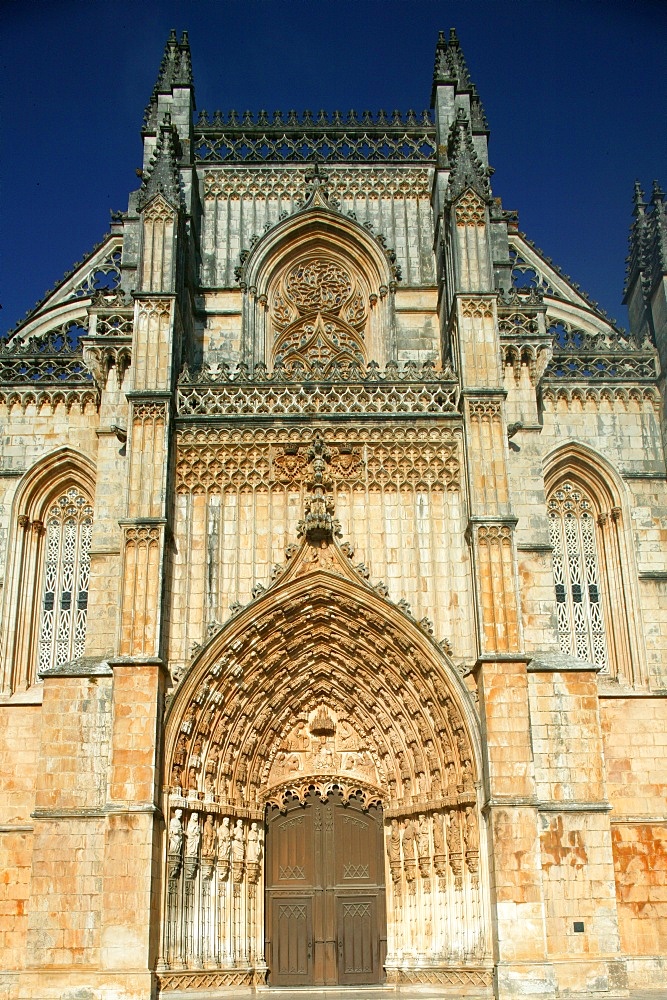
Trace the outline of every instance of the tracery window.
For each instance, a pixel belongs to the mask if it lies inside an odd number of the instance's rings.
[[[553,547],[553,559],[559,644],[562,652],[596,663],[606,671],[608,667],[607,645],[596,536],[596,520],[592,502],[581,488],[570,480],[565,480],[551,494],[548,501],[548,512],[551,543]]]
[[[368,295],[360,286],[360,278],[338,260],[325,254],[304,257],[286,269],[272,295],[271,316],[274,334],[273,361],[289,368],[318,366],[327,374],[333,364],[365,364],[364,333],[368,317],[367,305]]]
[[[83,655],[85,644],[93,508],[78,488],[72,487],[61,494],[50,507],[45,519],[45,555],[38,648],[38,672]]]

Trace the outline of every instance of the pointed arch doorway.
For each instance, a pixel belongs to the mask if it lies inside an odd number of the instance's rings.
[[[384,873],[382,808],[377,803],[364,808],[362,797],[352,794],[346,802],[340,789],[335,787],[326,797],[309,791],[302,803],[296,796],[286,802],[282,810],[272,804],[267,807],[266,849],[266,955],[270,985],[283,987],[333,985],[348,986],[377,984],[383,981],[387,936]]]

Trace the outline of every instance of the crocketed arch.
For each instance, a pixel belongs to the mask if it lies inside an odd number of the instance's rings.
[[[372,593],[371,589],[322,570],[292,580],[270,591],[231,621],[200,655],[183,681],[170,707],[166,724],[167,781],[172,792],[223,800],[238,807],[258,808],[287,794],[303,796],[310,786],[325,794],[333,779],[348,794],[359,790],[367,801],[378,800],[393,806],[451,796],[475,802],[475,777],[480,774],[479,737],[470,697],[462,681],[433,642],[399,610]],[[341,778],[338,762],[322,760],[309,772],[275,777],[275,761],[297,736],[299,723],[315,734],[338,721],[362,741],[370,777]]]
[[[49,540],[49,518],[54,522],[51,533],[55,536],[58,516],[64,524],[72,521],[73,549],[76,576],[80,568],[87,577],[86,566],[89,528],[95,487],[95,467],[87,456],[65,446],[45,455],[26,473],[19,485],[13,501],[8,546],[8,560],[3,617],[3,691],[7,693],[29,687],[36,679],[40,628],[42,624],[42,605],[45,565]],[[77,615],[73,612],[67,634],[68,650],[72,647],[70,629],[77,629]],[[84,612],[78,615],[79,639],[81,643],[81,628],[85,630],[85,608],[72,608]],[[87,538],[80,538],[83,525]]]
[[[544,463],[545,482],[554,556],[559,635],[563,651],[582,656],[588,632],[590,651],[584,658],[594,659],[613,677],[634,686],[646,683],[642,640],[637,628],[638,612],[636,574],[633,542],[624,484],[616,471],[605,458],[585,444],[570,442],[550,452]]]
[[[361,363],[371,360],[383,365],[396,353],[391,341],[390,310],[395,277],[387,252],[358,222],[333,210],[319,197],[307,208],[281,221],[256,243],[243,268],[242,287],[244,291],[243,336],[243,358],[249,364],[283,362],[279,343],[287,338],[286,330],[291,327],[294,341],[313,338],[330,342],[344,341],[344,349],[357,340],[357,351],[343,350],[343,363],[350,359]],[[331,295],[316,303],[299,302],[284,293],[291,274],[304,268],[311,282],[328,273],[339,286],[349,286],[337,303]],[[323,330],[314,331],[318,316]],[[306,331],[296,330],[297,325],[308,327]]]

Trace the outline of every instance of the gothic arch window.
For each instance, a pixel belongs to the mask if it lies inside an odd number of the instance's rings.
[[[37,662],[39,672],[83,655],[85,646],[92,525],[92,507],[87,497],[75,485],[64,491],[49,508],[44,526],[44,564]]]
[[[562,652],[596,663],[604,675],[633,686],[643,685],[646,680],[641,632],[638,628],[637,589],[632,534],[626,514],[622,481],[600,456],[584,446],[569,445],[550,456],[546,470],[547,512],[552,549],[558,641]]]
[[[550,539],[553,549],[553,558],[558,634],[561,651],[598,664],[603,670],[608,670],[608,657],[597,550],[595,518],[591,501],[571,480],[565,480],[552,493],[548,501]]]
[[[29,688],[43,671],[83,655],[85,647],[93,508],[94,482],[92,466],[87,459],[68,448],[62,448],[43,459],[26,475],[14,499],[9,545],[3,621],[2,691],[8,693]]]

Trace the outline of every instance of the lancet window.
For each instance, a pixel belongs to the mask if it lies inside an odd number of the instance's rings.
[[[592,502],[582,489],[570,480],[565,480],[551,494],[548,501],[548,512],[551,543],[553,547],[553,558],[558,634],[561,651],[595,663],[607,671],[609,666],[596,535],[596,522]]]
[[[82,656],[85,651],[93,512],[94,468],[84,455],[65,447],[46,455],[27,473],[14,498],[2,618],[0,691],[10,694],[31,687],[44,671]]]
[[[77,487],[71,487],[60,495],[50,507],[45,522],[45,552],[38,650],[38,671],[43,670],[83,655],[85,645],[92,522],[92,508],[87,499]]]

